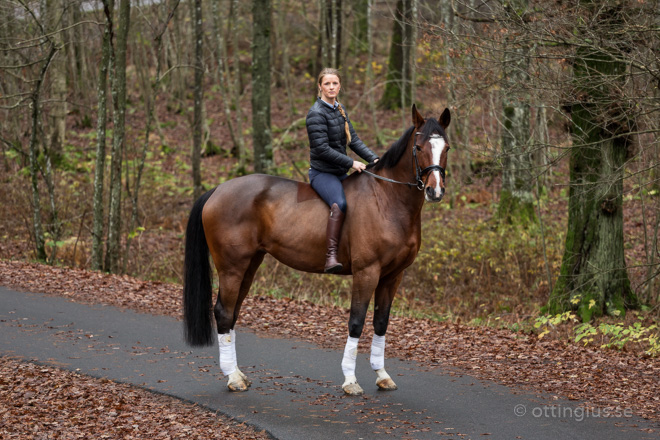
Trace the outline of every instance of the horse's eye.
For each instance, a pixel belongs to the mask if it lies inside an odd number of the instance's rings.
[[[417,152],[418,151],[422,151],[422,147],[420,145],[416,145]]]

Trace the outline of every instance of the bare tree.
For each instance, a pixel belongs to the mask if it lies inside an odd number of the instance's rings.
[[[51,71],[51,90],[50,95],[51,101],[46,134],[46,144],[52,158],[59,161],[65,141],[67,105],[66,60],[66,51],[60,50],[52,60]],[[63,49],[63,34],[60,30],[62,26],[62,18],[67,12],[66,3],[59,0],[46,0],[46,29],[54,45]]]
[[[102,43],[102,54],[99,66],[99,73],[97,89],[97,97],[98,103],[96,132],[97,136],[95,168],[94,178],[92,242],[91,267],[95,270],[102,270],[103,238],[104,223],[103,206],[104,182],[106,147],[107,109],[107,83],[110,66],[112,47],[114,0],[103,0],[103,7],[105,20]]]
[[[392,32],[385,89],[382,97],[380,101],[380,106],[386,109],[392,109],[404,107],[408,107],[411,95],[410,90],[410,79],[409,75],[411,60],[410,42],[412,38],[412,11],[411,4],[412,0],[398,0],[394,12]]]
[[[635,156],[633,145],[635,139],[644,139],[639,144],[645,152],[658,145],[660,105],[644,92],[660,78],[657,56],[652,55],[658,48],[657,5],[620,0],[611,2],[584,2],[569,5],[561,2],[545,3],[542,13],[530,2],[484,2],[452,0],[452,10],[459,19],[473,24],[475,32],[449,30],[426,22],[426,30],[442,39],[458,35],[463,43],[461,64],[454,63],[456,100],[465,102],[477,98],[486,112],[497,114],[497,107],[503,108],[502,117],[486,119],[502,121],[500,128],[484,126],[485,135],[492,139],[500,138],[501,149],[499,155],[489,159],[503,163],[501,205],[511,205],[505,190],[521,191],[527,195],[516,203],[531,199],[536,177],[546,170],[535,167],[530,157],[533,150],[553,146],[555,157],[560,159],[566,151],[570,160],[569,220],[561,272],[549,300],[549,311],[577,310],[584,320],[599,314],[622,315],[627,308],[637,307],[639,302],[630,285],[623,249],[623,184],[630,158]],[[544,133],[546,118],[551,118],[570,128],[572,144],[566,148],[564,134],[555,132],[553,139],[541,134],[538,145],[530,145],[534,130]],[[649,176],[650,170],[658,168],[658,159],[647,160],[641,172]],[[537,123],[532,128],[531,102],[537,106]],[[514,217],[518,220],[523,214],[518,210]],[[524,212],[533,212],[530,204]]]
[[[253,0],[252,8],[253,20],[253,48],[252,71],[252,112],[253,128],[254,168],[256,173],[267,173],[273,168],[272,136],[270,116],[271,94],[270,86],[271,82],[270,60],[271,52],[270,34],[271,30],[271,0]]]
[[[202,139],[202,110],[203,88],[204,69],[203,62],[203,33],[202,10],[202,4],[201,0],[195,0],[194,7],[195,11],[194,16],[194,45],[195,49],[194,102],[193,138],[192,157],[193,197],[195,201],[202,193],[201,161]]]
[[[114,109],[113,118],[113,142],[111,154],[110,201],[107,245],[105,259],[105,270],[113,273],[118,271],[119,267],[121,228],[121,195],[122,163],[125,139],[126,85],[126,68],[128,33],[130,22],[130,0],[120,0],[118,21],[117,26],[112,88]]]

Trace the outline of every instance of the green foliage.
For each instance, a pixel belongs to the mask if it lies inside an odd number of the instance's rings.
[[[578,316],[569,311],[560,314],[552,315],[548,314],[537,317],[534,322],[534,327],[540,340],[550,333],[557,337],[561,337],[561,328],[566,328],[564,334],[568,334],[572,341],[586,345],[599,344],[599,348],[606,348],[622,350],[629,349],[642,349],[647,355],[655,357],[660,353],[660,335],[658,331],[658,325],[654,323],[644,327],[642,321],[643,317],[639,316],[635,322],[628,324],[621,322],[614,323],[604,322],[595,325],[590,322],[583,322],[571,327],[571,325],[578,322]]]
[[[146,230],[145,228],[140,226],[136,228],[128,234],[128,239],[133,239],[137,237],[143,232]]]
[[[654,357],[660,354],[660,340],[658,330],[658,326],[654,324],[648,326],[644,326],[638,321],[626,326],[624,323],[601,323],[596,327],[589,322],[585,322],[579,325],[574,329],[575,337],[575,342],[582,342],[586,345],[593,343],[599,335],[602,342],[600,348],[614,348],[620,350],[632,345],[642,347],[646,354]]]
[[[462,210],[474,210],[473,214],[468,214],[470,221],[454,222],[449,204],[427,206],[422,225],[423,243],[415,263],[407,269],[404,281],[409,288],[413,289],[421,307],[433,306],[434,312],[442,314],[459,314],[485,317],[491,314],[508,314],[520,308],[539,307],[538,292],[548,292],[548,285],[543,254],[543,238],[536,222],[525,229],[489,218],[485,218],[483,206],[466,204],[460,195],[454,205],[463,204]],[[561,234],[554,234],[545,238],[549,261],[559,261],[562,242]]]
[[[554,315],[544,315],[537,317],[534,324],[534,328],[539,329],[540,333],[538,334],[538,338],[541,339],[548,334],[554,329],[560,325],[567,322],[577,322],[576,316],[570,312],[563,312],[565,313]]]

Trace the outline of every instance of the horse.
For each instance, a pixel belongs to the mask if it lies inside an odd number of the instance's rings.
[[[267,253],[282,263],[297,270],[323,274],[325,261],[325,232],[329,208],[319,197],[301,202],[298,187],[306,185],[289,179],[264,174],[253,174],[229,180],[204,194],[194,203],[186,229],[183,296],[185,340],[192,346],[214,345],[213,317],[216,323],[220,368],[228,378],[227,387],[232,391],[246,391],[252,383],[237,366],[235,325],[258,268]],[[413,104],[412,124],[379,160],[360,173],[355,172],[343,181],[348,205],[347,217],[341,235],[338,258],[344,267],[338,275],[352,275],[353,279],[347,343],[341,365],[345,378],[342,388],[347,395],[359,395],[363,393],[355,374],[358,342],[364,326],[369,303],[374,295],[373,332],[370,362],[377,376],[376,385],[380,390],[396,390],[397,386],[384,368],[385,337],[392,303],[405,269],[413,263],[421,246],[421,215],[424,202],[440,202],[445,194],[445,174],[449,144],[445,131],[450,122],[450,112],[446,108],[438,119],[424,119]],[[210,253],[219,279],[219,291],[216,303],[212,304]]]

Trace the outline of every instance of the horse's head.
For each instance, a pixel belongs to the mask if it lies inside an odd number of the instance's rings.
[[[446,107],[437,122],[433,117],[425,120],[413,104],[412,111],[412,118],[415,129],[413,152],[417,183],[424,190],[426,202],[440,202],[445,194],[445,172],[449,147],[449,143],[445,131],[450,122],[450,111]]]

